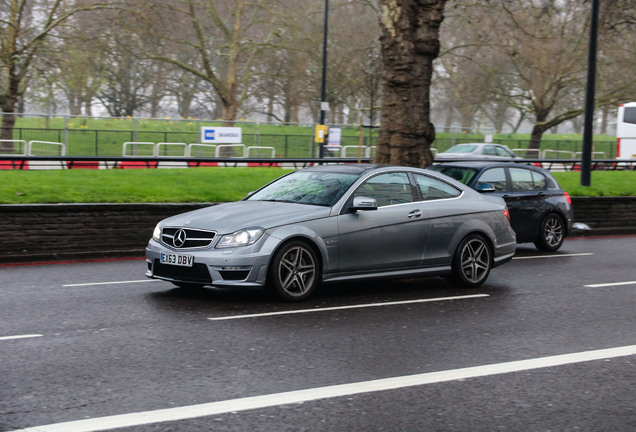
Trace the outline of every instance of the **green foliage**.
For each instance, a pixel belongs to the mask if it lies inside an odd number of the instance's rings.
[[[122,203],[151,202],[223,202],[239,200],[252,191],[287,172],[279,168],[234,168],[203,167],[188,169],[140,169],[118,170],[83,170],[79,169],[48,171],[0,171],[0,204],[49,203],[82,203],[99,202]]]

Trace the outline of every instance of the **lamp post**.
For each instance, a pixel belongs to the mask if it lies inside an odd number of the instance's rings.
[[[319,124],[324,126],[327,107],[326,96],[326,83],[327,61],[328,24],[328,20],[329,0],[325,0],[324,22],[323,31],[323,42],[322,65],[322,73],[321,94],[320,117]],[[324,139],[319,145],[319,157],[321,160],[324,156]]]
[[[580,182],[581,186],[591,186],[591,161],[593,142],[593,125],[594,109],[595,87],[596,65],[598,22],[599,4],[598,0],[592,0],[591,8],[590,37],[588,51],[588,66],[586,95],[584,125],[582,154],[582,161]]]

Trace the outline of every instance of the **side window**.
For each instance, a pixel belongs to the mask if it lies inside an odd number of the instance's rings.
[[[624,116],[623,121],[626,123],[632,124],[636,124],[636,107],[626,107],[624,110]]]
[[[489,184],[495,188],[495,191],[502,192],[507,190],[507,186],[505,170],[504,168],[492,168],[483,172],[477,181],[474,187],[478,189],[480,185],[485,184]]]
[[[459,196],[462,192],[460,190],[454,187],[449,184],[434,178],[422,175],[416,175],[416,181],[419,189],[424,200],[430,200],[451,198]]]
[[[490,146],[485,146],[484,149],[483,153],[486,155],[495,156],[497,155],[497,147],[488,145]]]
[[[513,154],[505,148],[503,147],[496,147],[497,152],[498,156],[507,157],[514,157],[514,154]]]
[[[510,173],[512,184],[512,191],[530,191],[535,190],[532,172],[528,170],[520,168],[510,168]]]
[[[532,171],[533,180],[534,182],[534,186],[535,190],[543,190],[547,189],[548,184],[546,176],[544,174]]]
[[[379,207],[412,202],[414,201],[410,183],[406,173],[386,173],[371,178],[359,187],[354,194],[354,196],[364,196],[372,198],[376,200]]]

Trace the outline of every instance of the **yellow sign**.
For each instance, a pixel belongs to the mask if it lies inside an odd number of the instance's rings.
[[[324,143],[325,137],[327,135],[328,131],[328,126],[326,125],[316,125],[315,136],[315,142],[318,143]]]

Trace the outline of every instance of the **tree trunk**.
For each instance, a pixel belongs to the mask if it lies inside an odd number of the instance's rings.
[[[435,129],[430,120],[430,87],[434,60],[440,52],[439,30],[443,17],[443,11],[446,0],[381,0],[381,34],[380,39],[384,69],[383,80],[383,101],[380,130],[377,148],[376,162],[389,164],[424,167],[432,164],[433,158],[429,148],[435,137]]]
[[[67,93],[67,97],[69,104],[69,111],[70,115],[75,116],[79,116],[83,113],[81,113],[82,102],[81,95],[74,91],[70,91]]]
[[[231,101],[223,104],[222,117],[222,127],[233,127],[238,113],[238,101]]]
[[[3,110],[2,121],[0,139],[5,140],[13,140],[13,129],[15,124],[16,118],[14,111],[7,111],[4,107]],[[14,153],[14,147],[13,143],[9,142],[2,141],[0,144],[0,154],[10,154]]]
[[[13,131],[16,120],[16,108],[19,96],[19,81],[10,72],[9,79],[8,91],[2,98],[2,103],[0,104],[0,108],[3,114],[2,117],[2,122],[0,130],[0,140],[13,140]],[[14,145],[10,142],[0,142],[0,154],[10,154],[14,153]]]
[[[539,150],[540,148],[543,133],[548,129],[541,124],[535,124],[533,127],[529,144],[528,149],[534,149]]]

